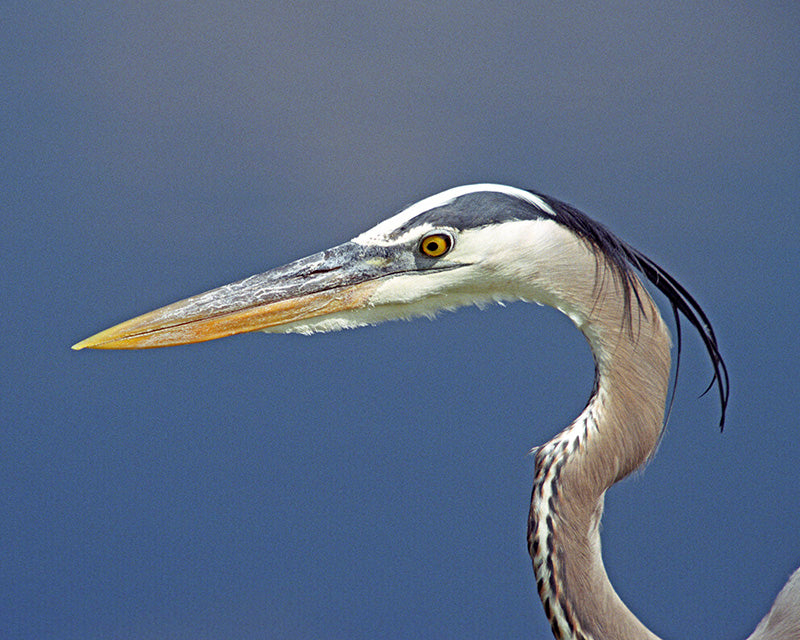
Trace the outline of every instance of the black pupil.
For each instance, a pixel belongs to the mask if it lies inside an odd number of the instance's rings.
[[[426,240],[424,244],[424,249],[428,254],[437,256],[443,254],[447,249],[447,242],[443,237],[435,236]]]

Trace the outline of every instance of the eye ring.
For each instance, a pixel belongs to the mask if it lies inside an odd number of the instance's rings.
[[[450,251],[453,245],[453,239],[449,234],[441,232],[437,232],[424,236],[420,242],[419,247],[420,252],[424,255],[433,258],[441,257]]]

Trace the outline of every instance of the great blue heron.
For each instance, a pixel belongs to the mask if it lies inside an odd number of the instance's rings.
[[[539,596],[556,638],[618,640],[656,638],[621,601],[607,577],[600,550],[599,526],[606,490],[651,458],[661,438],[670,376],[670,336],[661,315],[634,271],[639,271],[670,300],[675,317],[680,354],[680,314],[698,330],[712,362],[721,407],[720,428],[724,423],[729,378],[711,325],[695,299],[660,266],[569,205],[541,194],[501,185],[481,184],[454,188],[422,200],[344,244],[283,266],[175,303],[110,328],[73,346],[110,349],[157,347],[202,341],[249,331],[312,333],[361,326],[386,320],[432,314],[464,305],[515,300],[533,301],[553,306],[568,316],[588,339],[596,365],[594,388],[587,406],[574,422],[535,452],[535,474],[528,524],[528,544]],[[750,638],[754,640],[800,640],[800,569],[794,573]]]

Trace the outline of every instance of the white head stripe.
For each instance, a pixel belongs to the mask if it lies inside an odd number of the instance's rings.
[[[355,243],[364,244],[375,241],[387,236],[402,225],[425,212],[448,204],[457,198],[469,194],[481,192],[492,192],[505,194],[530,203],[554,216],[555,214],[551,207],[540,197],[525,190],[500,184],[483,183],[455,187],[431,196],[413,204],[397,214],[381,222],[353,239]]]

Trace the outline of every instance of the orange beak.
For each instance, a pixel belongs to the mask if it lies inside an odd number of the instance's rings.
[[[114,326],[75,344],[72,348],[125,349],[160,347],[199,342],[236,334],[283,326],[290,330],[291,324],[318,317],[368,307],[370,298],[384,276],[400,273],[412,268],[401,255],[395,255],[389,247],[367,247],[349,242],[286,265],[169,305]]]

